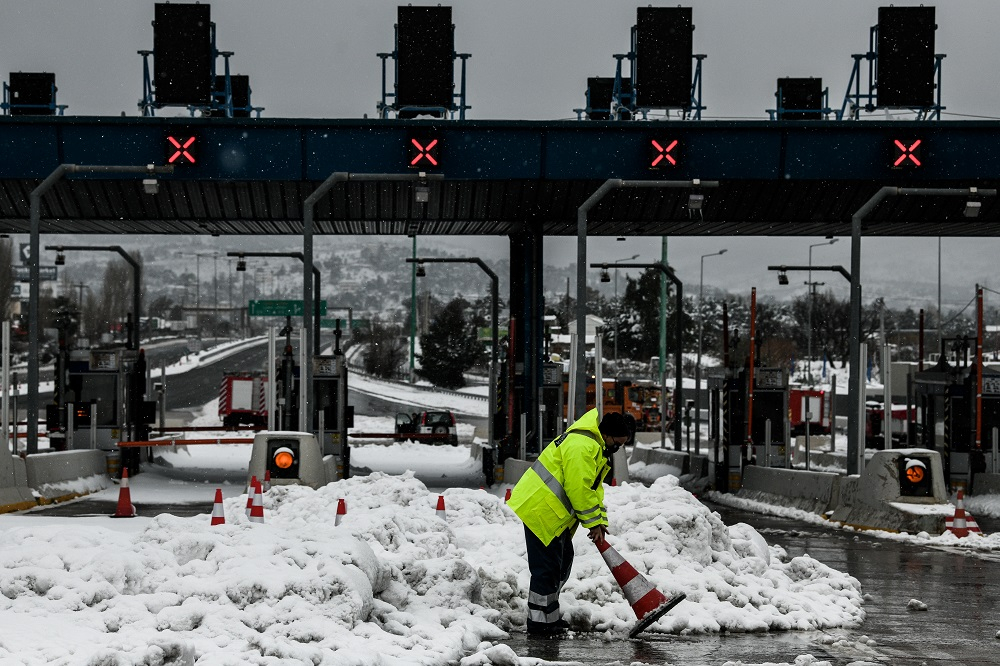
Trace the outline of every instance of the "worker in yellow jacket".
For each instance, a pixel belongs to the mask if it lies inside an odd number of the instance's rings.
[[[603,481],[611,469],[609,462],[613,454],[634,437],[635,423],[631,416],[613,412],[601,419],[594,408],[585,414],[545,448],[535,462],[513,488],[508,504],[524,523],[530,575],[527,628],[528,634],[550,636],[564,632],[568,626],[559,614],[559,593],[569,577],[574,555],[572,540],[578,524],[589,530],[589,537],[596,545],[602,545],[607,534],[608,522],[604,498]]]

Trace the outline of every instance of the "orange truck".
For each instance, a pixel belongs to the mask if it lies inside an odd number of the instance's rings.
[[[658,431],[660,427],[660,389],[647,382],[635,382],[625,379],[604,379],[603,384],[603,413],[619,412],[631,415],[635,419],[638,431]],[[596,407],[596,385],[591,377],[586,388],[586,410]],[[568,396],[568,381],[564,381],[563,387],[564,399],[564,419],[567,414]],[[669,425],[673,417],[668,391],[667,416]]]

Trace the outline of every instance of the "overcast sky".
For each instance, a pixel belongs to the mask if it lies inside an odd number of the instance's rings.
[[[266,107],[265,116],[349,118],[375,114],[382,74],[376,52],[392,50],[397,0],[215,0],[211,4],[220,50],[233,50],[232,72],[250,75],[254,104]],[[473,53],[468,65],[469,119],[568,119],[583,104],[587,76],[613,76],[614,54],[627,51],[637,3],[601,0],[460,0],[452,1],[456,50]],[[864,52],[881,2],[870,0],[702,0],[681,4],[693,7],[695,53],[705,53],[703,96],[707,118],[766,119],[778,77],[821,77],[830,91],[831,106],[840,108],[852,66],[851,54]],[[152,0],[0,0],[0,76],[12,71],[55,71],[60,100],[72,115],[137,115],[142,83],[140,49],[152,49]],[[936,53],[945,53],[943,89],[946,118],[1000,117],[1000,50],[995,43],[1000,11],[999,0],[955,0],[937,3]],[[776,279],[765,270],[768,263],[805,263],[809,246],[823,238],[671,238],[669,259],[688,284],[698,284],[699,256],[726,247],[728,254],[706,261],[705,282],[736,291],[751,285],[777,293]],[[863,278],[872,284],[865,296],[876,296],[891,280],[910,285],[914,296],[936,300],[937,239],[865,240]],[[1000,287],[993,275],[1000,240],[946,239],[943,243],[946,292],[971,293],[977,281]],[[645,238],[616,243],[613,238],[591,240],[589,254],[595,262],[640,254],[640,261],[659,258],[659,242]],[[832,247],[813,249],[814,263],[849,263],[849,244],[846,238]],[[576,257],[572,239],[547,241],[547,260],[564,265]],[[498,242],[499,251],[506,254],[506,242]]]

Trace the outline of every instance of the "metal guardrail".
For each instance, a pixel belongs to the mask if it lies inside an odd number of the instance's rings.
[[[361,368],[360,364],[354,363],[348,363],[348,368],[350,371],[363,376],[374,381],[378,381],[388,384],[394,384],[407,387],[407,388],[427,393],[433,393],[473,399],[486,402],[490,399],[486,396],[482,396],[459,391],[454,391],[437,387],[422,386],[402,381],[396,381],[390,380],[367,373]]]

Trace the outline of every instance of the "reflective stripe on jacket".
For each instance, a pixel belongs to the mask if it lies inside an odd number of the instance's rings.
[[[604,495],[603,480],[610,470],[604,451],[604,441],[598,429],[599,421],[597,409],[589,411],[569,427],[566,432],[548,445],[529,470],[525,472],[512,491],[508,505],[543,544],[548,545],[558,535],[578,522],[588,529],[601,525],[608,526]]]

